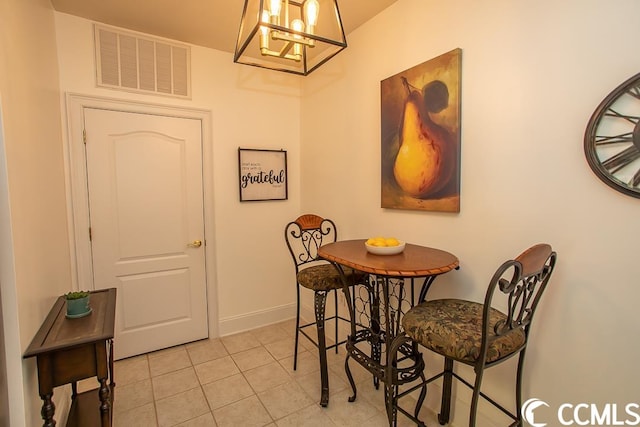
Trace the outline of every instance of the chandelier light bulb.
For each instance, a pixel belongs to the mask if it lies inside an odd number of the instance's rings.
[[[304,30],[304,23],[303,21],[299,19],[296,19],[292,21],[292,29],[295,31],[299,32],[303,32]],[[302,36],[298,35],[293,35],[297,38],[302,38]]]
[[[265,10],[262,12],[261,22],[265,23],[269,23],[269,12]],[[260,26],[260,29],[261,33],[263,36],[268,34],[269,28],[265,26]]]
[[[304,23],[301,19],[296,19],[292,21],[292,29],[297,32],[304,32]],[[302,45],[299,43],[294,43],[293,50],[293,54],[297,59],[298,57],[297,61],[302,58]],[[304,37],[298,34],[294,34],[294,38],[300,40]]]
[[[271,16],[271,23],[273,24],[280,25],[280,10],[282,6],[282,4],[281,0],[271,0],[270,3],[269,9]]]
[[[318,0],[306,0],[304,8],[306,21],[308,26],[316,26],[319,12],[319,4]]]
[[[272,17],[276,16],[279,17],[281,9],[281,0],[270,0],[270,13]]]

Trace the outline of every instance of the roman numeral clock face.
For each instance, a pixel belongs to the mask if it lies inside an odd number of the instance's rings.
[[[591,168],[598,177],[609,186],[625,194],[635,197],[640,199],[640,73],[620,85],[607,96],[596,109],[589,122],[585,133],[584,144],[585,155]]]

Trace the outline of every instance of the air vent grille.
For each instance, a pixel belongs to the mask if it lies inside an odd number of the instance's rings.
[[[119,30],[95,24],[95,44],[97,73],[97,86],[148,93],[154,93],[185,98],[191,98],[190,71],[190,47]]]

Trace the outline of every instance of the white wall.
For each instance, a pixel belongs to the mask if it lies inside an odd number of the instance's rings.
[[[38,395],[35,359],[22,360],[22,353],[29,344],[57,296],[69,289],[70,275],[61,127],[53,11],[48,0],[5,0],[0,3],[0,87],[2,98],[3,153],[0,157],[0,181],[0,226],[2,230],[0,241],[0,257],[4,332],[10,407],[9,420],[10,426],[39,425],[41,402]]]
[[[292,316],[295,305],[294,288],[290,282],[292,270],[282,235],[285,223],[299,214],[300,77],[233,64],[231,54],[192,45],[192,101],[96,88],[95,77],[92,21],[56,12],[56,25],[60,70],[61,92],[122,99],[138,102],[211,110],[213,120],[212,141],[212,172],[214,189],[213,199],[205,202],[213,204],[214,243],[216,270],[208,272],[209,291],[217,293],[217,311],[220,335],[228,334]],[[289,199],[285,201],[239,203],[237,148],[287,149],[289,170]],[[215,315],[215,307],[211,307],[211,312]]]
[[[556,408],[563,402],[636,403],[640,392],[637,362],[640,358],[636,313],[640,292],[636,275],[640,201],[610,189],[591,172],[583,153],[583,134],[590,116],[601,100],[623,81],[640,71],[637,43],[640,38],[640,3],[635,0],[581,0],[524,2],[508,0],[481,2],[470,0],[400,0],[349,36],[347,49],[305,80],[302,107],[302,210],[317,212],[336,220],[344,238],[362,238],[380,234],[394,235],[409,242],[446,249],[460,257],[461,269],[435,280],[431,297],[458,296],[479,300],[498,265],[532,244],[543,241],[552,244],[559,256],[556,271],[536,319],[526,366],[525,397],[538,397]],[[380,209],[380,80],[456,48],[462,48],[462,103],[461,210],[460,214]],[[486,379],[486,387],[511,404],[511,369],[506,367]],[[458,425],[466,424],[464,411],[454,419]],[[428,404],[435,410],[435,397]]]

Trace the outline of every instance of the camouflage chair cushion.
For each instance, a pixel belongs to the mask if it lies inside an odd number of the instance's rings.
[[[482,328],[483,304],[463,300],[451,299],[443,299],[424,302],[409,310],[403,318],[402,323],[404,330],[411,338],[432,351],[463,362],[474,364],[480,356]],[[489,345],[487,353],[487,363],[492,362],[507,356],[518,350],[525,342],[525,335],[521,328],[510,331],[504,335],[498,337],[493,330],[496,323],[506,319],[506,315],[499,311],[492,308],[490,312],[490,330]]]
[[[339,274],[336,268],[330,264],[322,264],[306,268],[300,271],[297,276],[298,283],[304,287],[316,291],[326,291],[338,289],[342,289],[342,282]],[[348,283],[358,283],[364,278],[364,274],[345,267],[344,270]]]

